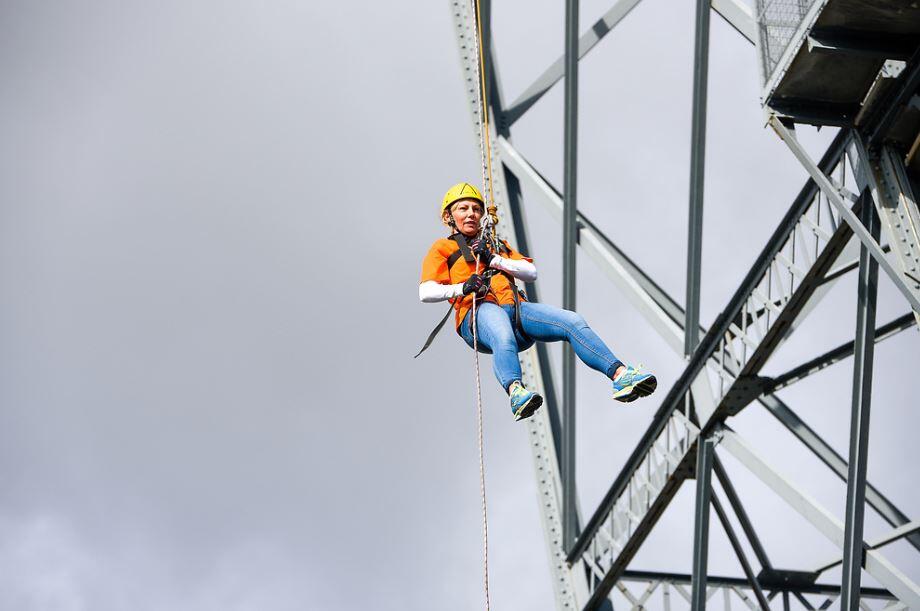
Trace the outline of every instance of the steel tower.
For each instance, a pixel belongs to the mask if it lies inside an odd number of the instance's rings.
[[[513,102],[504,99],[490,29],[490,0],[481,0],[493,167],[498,168],[493,187],[501,218],[499,231],[526,253],[530,243],[520,187],[524,184],[564,224],[564,302],[574,305],[574,244],[593,260],[687,365],[671,389],[661,389],[664,400],[600,504],[581,521],[574,498],[574,396],[569,355],[564,355],[560,403],[544,345],[520,354],[526,385],[544,394],[547,406],[527,423],[557,609],[612,609],[614,598],[635,608],[650,606],[704,608],[707,604],[739,602],[750,608],[920,608],[920,586],[885,557],[884,545],[903,538],[920,552],[920,520],[911,520],[865,478],[874,344],[920,322],[920,219],[911,176],[920,176],[920,7],[908,0],[757,0],[753,10],[741,0],[696,0],[686,308],[667,294],[577,208],[574,190],[577,107],[577,63],[641,1],[615,0],[610,11],[578,37],[577,0],[567,0],[565,53]],[[699,320],[700,272],[709,26],[712,10],[757,49],[765,119],[810,176],[730,299],[708,329]],[[729,453],[841,551],[823,567],[774,568],[720,460],[719,453]],[[778,471],[729,426],[731,418],[757,401],[848,486],[844,519],[818,504],[805,488]],[[852,271],[858,273],[857,318],[853,340],[773,378],[760,376],[762,365],[839,278]],[[851,355],[854,359],[849,456],[841,456],[774,393]],[[559,191],[512,145],[511,130],[517,120],[560,80],[566,81],[565,193]],[[695,479],[696,500],[693,562],[686,575],[630,570],[629,563],[683,483]],[[470,0],[450,0],[474,130],[479,131],[476,24]],[[711,506],[736,554],[744,578],[712,576],[707,573],[708,526]],[[905,299],[905,315],[877,327],[875,312],[879,267]],[[820,160],[812,159],[796,139],[796,125],[836,126],[840,131]],[[867,505],[892,526],[880,540],[864,541],[863,522]],[[842,563],[842,583],[826,583],[820,575]],[[883,588],[862,586],[861,569],[874,577]],[[859,248],[858,261],[841,256],[850,242]],[[745,537],[756,558],[748,558],[739,537]],[[733,513],[743,532],[733,529],[728,513]],[[712,490],[713,473],[723,493]],[[536,299],[536,285],[525,289]]]

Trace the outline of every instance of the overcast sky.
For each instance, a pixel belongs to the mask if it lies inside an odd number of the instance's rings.
[[[0,611],[461,609],[481,607],[479,502],[472,353],[448,330],[420,360],[410,359],[443,310],[417,301],[420,259],[443,230],[436,215],[443,190],[459,180],[480,181],[448,0],[417,3],[27,1],[0,2],[0,416]],[[684,301],[693,3],[646,0],[581,63],[580,207],[677,300]],[[725,304],[806,178],[804,172],[763,121],[754,49],[718,17],[713,16],[701,320],[708,325]],[[660,393],[626,407],[610,400],[607,381],[579,366],[578,481],[583,512],[593,511],[684,365],[586,257],[579,260],[578,309],[623,360],[643,363],[659,375]],[[549,610],[554,604],[525,427],[513,421],[486,357],[483,368],[493,608]],[[907,514],[918,517],[916,403],[909,380],[920,354],[913,329],[881,344],[876,352],[868,477]],[[563,51],[563,2],[494,2],[495,39],[505,97],[512,100]],[[808,570],[836,553],[833,547],[727,456],[726,462],[776,566]],[[730,424],[841,519],[845,487],[756,404]],[[780,394],[843,455],[847,448],[852,361],[843,362]],[[764,370],[773,375],[853,337],[856,277],[846,276]],[[557,86],[514,126],[514,143],[556,185],[562,185],[562,90]],[[690,572],[693,490],[685,485],[630,567]],[[561,228],[525,192],[543,302],[560,303]],[[713,574],[741,575],[738,564],[714,521],[710,565]],[[918,555],[903,541],[884,551],[911,578],[920,582]],[[881,324],[908,310],[883,275],[878,318]],[[608,8],[609,1],[582,0],[582,26],[587,27]],[[811,131],[801,137],[816,157],[834,133]],[[888,528],[870,511],[867,539]]]

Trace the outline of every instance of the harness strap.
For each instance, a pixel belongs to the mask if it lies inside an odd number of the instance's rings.
[[[521,314],[521,301],[520,292],[513,277],[506,272],[502,271],[501,274],[507,278],[511,286],[514,302],[514,314],[515,324],[522,338],[529,339],[523,328]]]
[[[476,260],[468,244],[466,236],[459,232],[449,236],[449,239],[454,241],[458,244],[459,250],[452,254],[448,261],[448,270],[459,257],[456,257],[457,253],[461,253],[463,257],[468,264],[475,264]]]
[[[440,331],[451,315],[453,311],[453,305],[452,303],[444,316],[429,335],[426,341],[418,353],[412,358],[416,358],[420,355],[427,349],[428,349],[434,339]]]
[[[514,318],[516,327],[523,338],[528,339],[521,322],[520,305],[520,292],[513,277],[506,272],[495,269],[485,270],[482,276],[491,284],[491,277],[498,274],[505,276],[511,287],[514,300]],[[462,256],[469,263],[475,263],[475,258],[468,244],[466,237],[461,233],[456,233],[447,238],[456,242],[460,247],[447,258],[447,267],[449,271]],[[429,348],[435,338],[441,330],[453,311],[453,302],[447,312],[430,334],[421,349],[413,358],[416,358]],[[505,253],[511,253],[510,248],[505,241],[500,241],[500,252]]]

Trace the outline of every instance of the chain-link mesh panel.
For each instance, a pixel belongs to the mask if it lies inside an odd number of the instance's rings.
[[[764,80],[769,80],[784,51],[794,36],[797,29],[809,9],[817,0],[757,0],[758,22],[760,31]]]

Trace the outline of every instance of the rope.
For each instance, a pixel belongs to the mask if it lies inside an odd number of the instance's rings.
[[[490,610],[489,580],[488,565],[488,536],[487,503],[485,485],[485,476],[483,442],[483,412],[481,398],[481,391],[480,370],[478,354],[478,339],[476,329],[476,301],[475,294],[472,308],[473,336],[476,385],[477,411],[478,441],[480,488],[482,519],[483,547],[483,580],[486,611]],[[477,256],[476,266],[478,270],[479,262]]]
[[[483,184],[487,185],[487,199],[480,230],[480,238],[489,229],[491,235],[494,239],[494,224],[488,211],[490,202],[494,206],[494,195],[492,182],[491,147],[488,114],[484,59],[482,44],[482,27],[479,0],[471,0],[476,18],[476,26],[474,33],[478,54],[478,61],[476,65],[479,86],[477,90],[477,113],[480,135],[479,141]],[[490,611],[489,577],[488,566],[488,535],[487,502],[485,483],[483,428],[483,415],[477,327],[477,297],[474,292],[471,314],[476,384],[477,417],[480,489],[482,516],[483,550],[483,580],[486,611]],[[475,273],[479,274],[480,256],[476,255]]]

